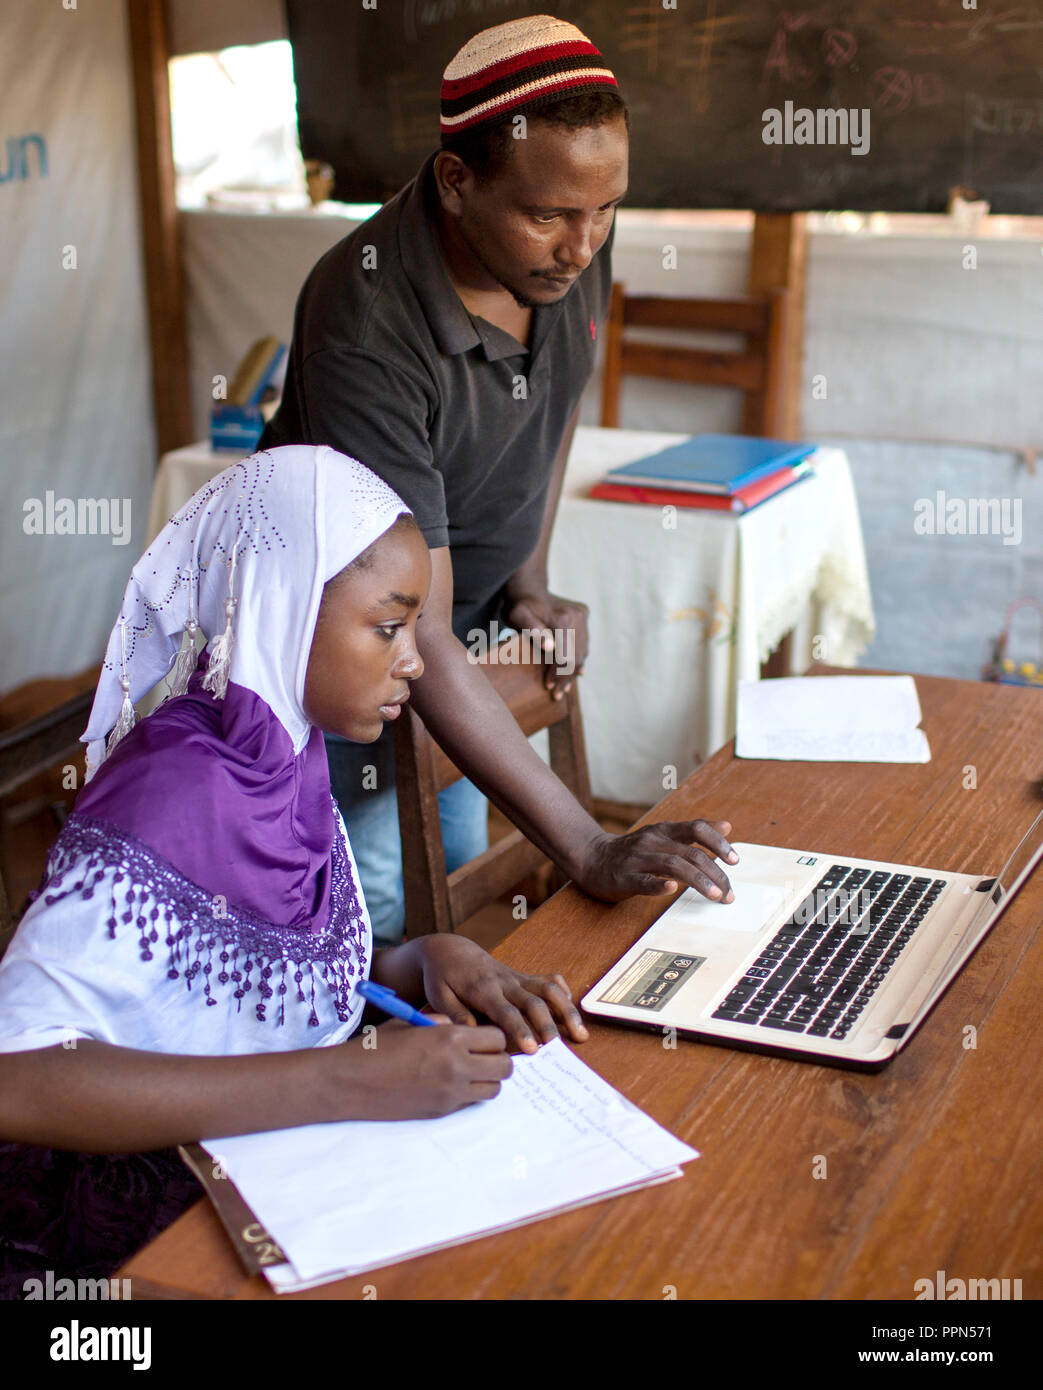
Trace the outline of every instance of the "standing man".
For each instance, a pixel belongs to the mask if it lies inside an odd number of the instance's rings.
[[[547,684],[560,698],[587,654],[586,607],[549,593],[545,572],[549,541],[581,395],[594,369],[597,335],[609,304],[614,210],[627,191],[629,114],[600,52],[573,25],[542,14],[495,26],[470,39],[445,70],[441,96],[441,150],[427,159],[414,180],[317,263],[299,297],[283,401],[261,440],[261,448],[293,443],[330,444],[381,474],[411,507],[432,551],[433,586],[416,634],[425,674],[412,687],[415,707],[438,742],[469,778],[440,793],[443,834],[449,871],[486,848],[487,795],[582,888],[601,899],[674,891],[680,883],[726,901],[731,889],[714,856],[735,862],[720,827],[702,821],[647,827],[622,837],[604,834],[533,750],[464,646],[496,621],[546,634]],[[401,866],[390,727],[376,746],[327,739],[333,789],[348,824],[378,944],[394,944],[403,930]],[[551,633],[572,631],[575,641],[551,650]]]

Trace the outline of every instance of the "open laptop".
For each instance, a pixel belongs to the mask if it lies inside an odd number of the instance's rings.
[[[658,1031],[670,1030],[703,1041],[855,1069],[878,1070],[902,1049],[1043,858],[1043,815],[1041,811],[996,878],[828,854],[736,843],[739,865],[725,866],[736,898],[730,905],[713,902],[689,889],[676,900],[580,1002],[587,1014]]]

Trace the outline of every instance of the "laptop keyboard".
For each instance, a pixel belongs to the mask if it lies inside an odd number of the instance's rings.
[[[946,884],[946,880],[869,870],[834,863],[728,994],[712,1017],[817,1037],[845,1038],[882,984]]]

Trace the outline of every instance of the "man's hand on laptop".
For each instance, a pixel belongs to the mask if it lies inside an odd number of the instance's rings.
[[[732,823],[698,820],[689,822],[667,822],[643,826],[624,835],[604,834],[591,842],[583,857],[581,871],[575,875],[577,884],[594,897],[614,902],[632,895],[661,895],[690,887],[707,898],[726,903],[735,900],[729,880],[717,860],[735,864],[739,858],[726,838]]]

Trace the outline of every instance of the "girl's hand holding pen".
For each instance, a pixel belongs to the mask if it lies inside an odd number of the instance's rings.
[[[443,1016],[430,1015],[432,1022],[441,1026],[417,1027],[397,1018],[373,1030],[366,1029],[338,1047],[313,1049],[317,1067],[321,1068],[325,1118],[332,1120],[364,1119],[383,1120],[434,1118],[496,1096],[513,1069],[503,1032],[497,1027],[459,1027]]]

